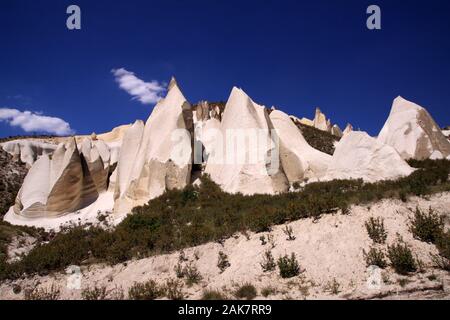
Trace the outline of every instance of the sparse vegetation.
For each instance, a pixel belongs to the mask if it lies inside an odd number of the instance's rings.
[[[304,137],[307,142],[314,148],[328,154],[333,155],[335,149],[334,144],[341,139],[337,137],[328,132],[320,130],[316,128],[299,123],[295,123],[300,130],[301,130]]]
[[[14,161],[12,156],[6,152],[0,147],[0,176],[2,177],[0,180],[0,219],[4,216],[11,206],[14,205],[17,194],[28,171],[25,164],[24,164],[19,161]]]
[[[263,259],[261,263],[260,264],[262,268],[263,272],[270,272],[275,270],[276,266],[275,260],[271,252],[271,250],[266,250],[264,253]]]
[[[406,243],[405,244],[401,238],[396,243],[391,246],[388,246],[388,257],[391,263],[391,265],[398,274],[403,275],[407,275],[412,272],[417,272],[417,264],[414,258],[411,250]]]
[[[218,255],[218,261],[217,266],[220,270],[221,273],[223,273],[226,269],[230,267],[230,264],[228,260],[228,256],[226,254],[221,251],[220,251]]]
[[[385,230],[384,223],[384,219],[380,218],[376,218],[371,217],[365,224],[365,226],[370,238],[372,239],[374,243],[380,244],[384,244],[387,238],[387,233]]]
[[[154,280],[150,280],[144,283],[134,283],[128,292],[128,296],[130,300],[154,300],[163,297],[165,293],[165,289],[157,284]]]
[[[290,257],[287,255],[284,256],[279,258],[277,264],[279,269],[280,275],[283,278],[291,278],[299,275],[300,273],[300,267],[298,262],[294,253],[292,253]]]
[[[312,183],[307,185],[299,192],[274,195],[261,195],[245,196],[241,194],[227,194],[206,176],[201,177],[203,183],[199,186],[189,186],[182,190],[172,190],[153,200],[146,205],[134,208],[132,214],[112,230],[104,230],[94,227],[86,228],[76,227],[58,234],[48,243],[38,245],[20,261],[11,264],[6,262],[5,247],[0,245],[0,279],[13,279],[25,274],[45,274],[52,271],[61,270],[72,264],[78,265],[86,261],[99,262],[119,263],[135,258],[142,258],[155,254],[165,253],[210,242],[226,239],[237,233],[246,230],[257,232],[270,229],[273,225],[280,225],[305,218],[319,219],[323,214],[336,213],[343,205],[358,204],[366,204],[385,198],[399,198],[400,191],[410,195],[426,195],[437,192],[450,190],[450,184],[447,180],[450,172],[450,162],[446,160],[411,163],[419,169],[409,176],[393,181],[384,181],[376,183],[365,183],[361,180],[346,180]],[[448,254],[448,236],[435,241],[442,255]],[[267,242],[274,246],[269,237]]]
[[[207,290],[203,292],[201,300],[212,300],[217,301],[224,300],[228,300],[227,296],[219,291],[215,290]]]
[[[198,284],[202,279],[202,277],[196,266],[189,264],[184,269],[184,275],[186,279],[186,284],[189,286],[193,286],[191,285]]]
[[[183,284],[177,280],[171,279],[167,280],[167,281],[164,289],[166,294],[167,298],[171,300],[182,300],[184,299],[184,295],[182,291]]]
[[[374,247],[372,247],[367,254],[364,250],[363,253],[366,261],[366,265],[367,267],[372,266],[377,266],[382,269],[386,268],[387,267],[387,263],[385,259],[385,255],[383,251]]]
[[[106,287],[105,286],[101,286],[99,287],[95,286],[94,288],[86,288],[82,290],[81,295],[83,300],[106,300],[108,295],[108,291]]]
[[[24,292],[24,299],[27,300],[58,300],[60,297],[60,289],[53,285],[51,287],[47,288],[42,288],[38,287],[31,289],[26,289]]]
[[[266,298],[273,295],[277,294],[277,292],[276,288],[269,286],[265,287],[261,290],[261,295]]]
[[[255,287],[251,284],[249,283],[245,283],[238,288],[235,293],[235,297],[239,299],[253,300],[257,295],[257,291]]]
[[[325,287],[325,290],[333,294],[334,295],[338,295],[340,292],[340,288],[341,286],[339,282],[334,278],[333,279],[333,280],[328,283]]]
[[[411,232],[413,233],[414,237],[422,241],[430,243],[436,243],[437,239],[443,234],[444,226],[443,217],[436,213],[430,208],[428,213],[424,213],[418,208],[416,208],[414,218],[411,223]]]
[[[283,230],[283,231],[288,238],[286,239],[289,241],[293,241],[297,238],[293,235],[293,230],[291,226],[287,226],[287,224],[284,229]]]

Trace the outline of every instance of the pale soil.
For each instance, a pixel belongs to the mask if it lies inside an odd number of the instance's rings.
[[[210,243],[194,248],[184,250],[185,255],[193,265],[197,267],[203,278],[200,284],[189,288],[185,285],[183,289],[187,299],[199,299],[205,289],[217,289],[231,297],[237,286],[246,282],[252,283],[258,290],[258,299],[264,299],[261,295],[261,289],[269,286],[275,288],[277,293],[267,298],[272,299],[450,299],[450,274],[433,268],[429,253],[437,254],[435,246],[414,239],[409,231],[409,220],[416,205],[426,211],[430,206],[439,213],[446,214],[448,219],[450,204],[450,192],[432,196],[429,200],[414,197],[406,204],[396,200],[384,200],[370,206],[354,206],[349,215],[325,215],[318,221],[307,219],[290,223],[296,239],[288,242],[281,226],[274,227],[272,233],[275,246],[271,251],[276,260],[281,255],[295,253],[303,271],[300,277],[289,279],[281,279],[277,272],[263,273],[260,264],[264,251],[271,248],[270,244],[262,245],[260,240],[261,234],[237,235],[225,241],[222,245],[218,243]],[[364,260],[363,249],[368,250],[372,244],[364,225],[369,217],[383,217],[388,234],[387,245],[396,241],[398,232],[424,265],[424,272],[407,277],[398,276],[389,268],[382,272],[383,283],[376,289],[369,288],[367,284],[369,273]],[[135,282],[142,282],[152,279],[162,284],[169,278],[176,278],[174,268],[179,261],[180,251],[172,254],[156,256],[113,266],[95,265],[82,267],[82,287],[106,286],[110,289],[121,287],[127,296],[128,288]],[[61,299],[80,299],[82,291],[66,289],[67,276],[64,272],[47,276],[37,276],[12,282],[8,281],[0,285],[0,299],[22,299],[24,289],[39,286],[47,289],[53,284],[61,288]],[[217,266],[218,251],[226,252],[231,266],[221,274]],[[334,279],[339,284],[338,293],[331,293],[329,287]],[[13,293],[13,285],[20,285],[22,292],[18,294]],[[401,287],[399,279],[406,279]]]

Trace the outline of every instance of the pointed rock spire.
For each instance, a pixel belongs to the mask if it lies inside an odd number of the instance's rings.
[[[174,86],[178,86],[178,84],[174,76],[173,75],[169,83],[168,87],[168,91],[170,91]]]

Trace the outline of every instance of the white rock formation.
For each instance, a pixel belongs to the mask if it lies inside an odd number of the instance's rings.
[[[345,135],[349,133],[354,131],[353,126],[349,123],[348,123],[343,133],[343,135]]]
[[[288,181],[281,168],[278,152],[274,151],[273,137],[270,131],[273,127],[266,109],[252,101],[242,90],[235,87],[232,91],[225,108],[220,127],[222,139],[217,140],[209,157],[205,172],[226,191],[231,193],[254,194],[271,194],[288,191]]]
[[[6,142],[1,145],[4,151],[5,151],[12,155],[15,159],[27,164],[28,166],[32,166],[39,157],[43,155],[50,155],[57,149],[57,145],[47,143],[36,140],[29,139],[29,140],[23,139],[25,140],[15,140]]]
[[[450,143],[426,109],[401,97],[397,97],[394,101],[389,117],[379,135],[378,140],[395,148],[404,159],[408,159],[413,158],[419,160],[430,158],[432,154],[435,159],[438,155],[439,151],[443,158],[450,156]]]
[[[119,214],[128,213],[135,206],[145,204],[150,200],[161,195],[167,190],[185,187],[190,181],[192,157],[192,137],[187,133],[193,131],[193,118],[191,105],[187,101],[181,92],[175,80],[172,78],[167,96],[156,105],[145,125],[139,122],[135,123],[125,134],[118,164],[115,195],[115,212]]]
[[[394,179],[411,174],[414,170],[401,157],[393,147],[382,143],[371,137],[366,132],[350,132],[345,135],[337,145],[327,173],[327,179],[363,179],[368,182],[373,182],[381,180],[385,180]]]
[[[313,121],[314,127],[320,130],[325,131],[329,131],[330,129],[330,123],[327,119],[325,115],[326,114],[323,114],[319,108],[316,108],[315,117]]]
[[[210,109],[209,105],[207,101],[201,101],[197,106],[195,110],[195,117],[197,121],[205,121],[209,119],[210,117]]]
[[[302,182],[306,179],[321,179],[326,173],[331,160],[331,156],[317,150],[310,146],[304,138],[301,132],[291,120],[288,115],[280,111],[275,111],[270,114],[270,119],[279,137],[280,143],[280,156],[283,169],[290,183]]]
[[[339,137],[339,138],[343,136],[343,133],[339,126],[337,124],[335,125],[331,128],[331,134],[332,134],[337,137]]]
[[[314,127],[314,121],[304,117],[298,121],[302,124],[309,126]]]
[[[110,170],[110,166],[111,156],[109,148],[107,144],[101,140],[93,140],[90,138],[85,138],[80,147],[80,151],[87,163],[90,172],[97,189],[98,193],[100,193],[107,190],[108,186],[108,178]]]
[[[29,218],[48,217],[55,217],[84,208],[95,201],[98,196],[97,189],[89,171],[88,166],[83,157],[81,157],[76,144],[75,139],[71,139],[67,144],[61,143],[54,153],[51,160],[46,154],[40,157],[31,168],[18,194],[14,210],[14,214]]]

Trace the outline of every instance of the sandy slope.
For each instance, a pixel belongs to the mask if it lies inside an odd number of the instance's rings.
[[[315,222],[309,219],[298,221],[290,224],[296,237],[296,241],[287,241],[282,226],[275,227],[272,232],[275,247],[272,251],[275,258],[285,254],[296,253],[303,271],[302,276],[287,280],[281,279],[277,272],[264,274],[259,264],[266,249],[270,248],[269,244],[263,246],[260,240],[261,234],[250,234],[248,238],[241,234],[227,240],[224,244],[212,243],[185,250],[185,255],[199,270],[203,277],[202,283],[190,288],[185,286],[184,291],[188,299],[199,299],[205,288],[218,289],[231,295],[236,286],[245,282],[250,282],[256,286],[260,295],[262,287],[270,286],[275,287],[278,293],[268,298],[275,299],[350,299],[365,298],[412,299],[429,298],[446,299],[450,297],[450,274],[431,268],[430,253],[437,253],[436,247],[413,239],[408,227],[412,211],[417,205],[426,211],[430,206],[437,211],[447,215],[447,228],[449,223],[450,193],[432,196],[429,200],[414,197],[406,204],[396,200],[385,200],[370,206],[354,206],[349,215],[328,215]],[[388,236],[387,244],[394,242],[399,232],[426,266],[426,272],[409,277],[409,282],[402,288],[397,281],[402,278],[389,269],[383,271],[382,278],[386,282],[377,289],[370,289],[367,284],[369,274],[363,256],[363,249],[369,249],[371,243],[364,226],[365,221],[371,216],[384,218]],[[180,252],[167,255],[162,255],[112,266],[97,265],[82,267],[82,287],[92,287],[96,285],[105,285],[109,288],[122,287],[126,291],[135,281],[140,282],[152,279],[162,283],[169,278],[175,278],[174,267],[178,261]],[[54,283],[61,288],[62,299],[80,299],[80,290],[70,290],[66,288],[67,275],[62,272],[50,276],[30,278],[14,282],[23,288],[37,285],[48,287]],[[22,293],[15,295],[12,289],[13,283],[7,282],[0,285],[0,299],[22,299]],[[224,251],[228,255],[231,266],[221,275],[216,265],[219,251]],[[340,284],[338,295],[329,292],[327,285],[334,279]],[[436,280],[427,278],[432,274],[436,275]]]

